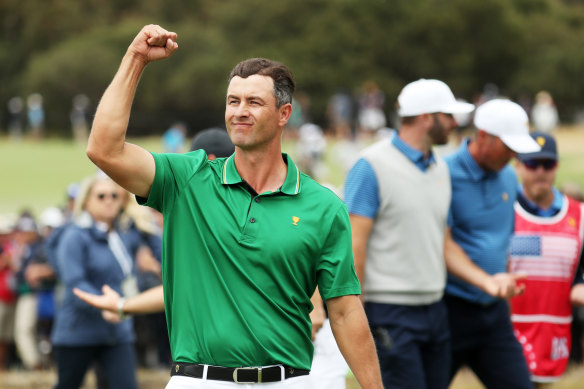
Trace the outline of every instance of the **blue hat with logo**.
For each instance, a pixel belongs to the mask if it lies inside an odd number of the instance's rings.
[[[555,139],[550,135],[545,133],[539,132],[535,132],[529,135],[538,143],[542,150],[535,152],[518,154],[517,158],[521,161],[539,159],[558,160],[557,145]]]

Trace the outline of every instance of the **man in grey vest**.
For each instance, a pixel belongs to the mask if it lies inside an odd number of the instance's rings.
[[[515,281],[510,277],[492,277],[472,263],[456,243],[452,241],[447,225],[451,196],[451,183],[447,164],[432,153],[432,145],[441,145],[447,143],[450,132],[458,125],[452,114],[470,113],[475,105],[457,101],[448,86],[440,80],[422,79],[405,85],[398,98],[398,113],[401,119],[400,131],[390,139],[383,140],[365,149],[349,173],[345,185],[345,198],[350,214],[356,270],[362,285],[365,308],[375,339],[382,370],[384,386],[394,388],[427,388],[446,389],[449,384],[450,358],[450,336],[446,306],[442,299],[445,287],[447,266],[449,271],[451,266],[456,275],[477,286],[494,296],[501,296],[514,290],[508,285]]]

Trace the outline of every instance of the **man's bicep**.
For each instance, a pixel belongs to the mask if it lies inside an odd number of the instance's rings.
[[[360,301],[358,295],[352,294],[330,298],[325,301],[330,320],[333,322],[346,318],[351,312],[356,311],[361,312],[363,309],[362,303]]]
[[[106,174],[121,186],[130,192],[140,197],[147,198],[155,176],[156,168],[155,162],[151,153],[139,146],[129,143],[125,143],[123,152],[105,161],[95,162]]]
[[[349,215],[351,227],[352,243],[355,267],[357,275],[361,283],[363,283],[365,274],[365,264],[367,256],[367,247],[368,243],[374,223],[373,219],[368,217],[354,214]]]
[[[349,215],[350,221],[353,240],[354,244],[356,239],[361,242],[367,242],[370,236],[374,223],[374,219],[369,217],[350,213]]]

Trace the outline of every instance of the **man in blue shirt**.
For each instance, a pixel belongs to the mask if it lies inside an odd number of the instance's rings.
[[[432,154],[431,145],[447,143],[450,132],[457,124],[453,117],[454,113],[470,113],[474,107],[470,104],[457,102],[448,86],[441,81],[422,79],[405,86],[398,97],[399,113],[401,120],[400,132],[389,140],[383,140],[366,149],[349,173],[345,185],[345,199],[350,213],[356,271],[362,283],[366,311],[375,338],[385,386],[395,388],[446,388],[449,383],[450,359],[449,331],[445,306],[442,300],[446,279],[446,268],[493,296],[506,297],[511,277],[491,276],[475,265],[452,240],[447,229],[448,211],[451,199],[450,180],[446,163]]]
[[[514,216],[513,206],[517,193],[517,177],[508,161],[517,154],[539,151],[540,147],[529,135],[528,114],[518,105],[506,99],[494,99],[483,104],[476,110],[474,123],[477,130],[476,137],[471,141],[465,140],[454,154],[445,158],[451,175],[452,199],[448,223],[454,240],[475,264],[501,281],[502,292],[500,296],[509,298],[521,293],[523,289],[514,282],[525,275],[507,274],[507,250],[513,230]],[[521,347],[514,336],[509,315],[509,306],[507,301],[495,297],[453,275],[450,266],[445,298],[448,308],[451,335],[452,357],[451,380],[462,365],[468,365],[487,388],[532,388],[530,378]]]

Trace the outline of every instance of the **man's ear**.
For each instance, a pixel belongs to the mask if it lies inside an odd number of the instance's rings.
[[[292,105],[289,103],[285,104],[283,104],[279,109],[280,118],[279,121],[279,126],[284,127],[288,121],[291,115],[292,111]]]
[[[434,119],[433,114],[427,113],[422,114],[418,115],[418,121],[426,127],[429,128],[433,126],[434,124]]]
[[[490,134],[483,130],[477,129],[476,132],[475,139],[481,143],[482,144],[486,143],[486,141],[490,138]]]

